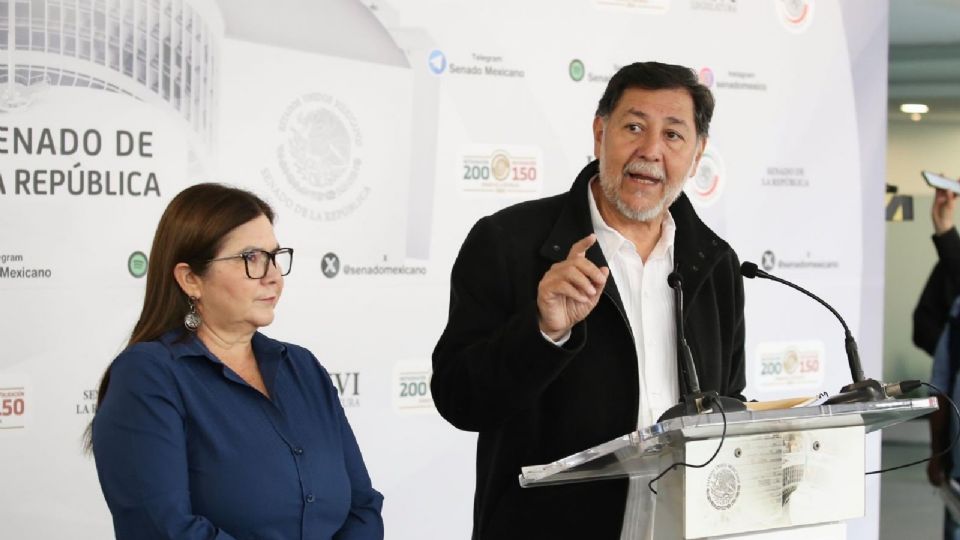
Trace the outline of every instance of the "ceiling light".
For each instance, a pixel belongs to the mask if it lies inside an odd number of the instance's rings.
[[[905,103],[900,106],[901,112],[909,114],[923,114],[929,112],[929,107],[924,104],[917,104]]]

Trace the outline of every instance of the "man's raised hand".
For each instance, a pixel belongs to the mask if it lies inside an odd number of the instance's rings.
[[[599,268],[586,257],[586,252],[596,241],[596,234],[591,234],[572,245],[566,259],[551,266],[538,285],[537,304],[539,315],[539,325],[542,332],[555,341],[562,337],[577,323],[584,319],[597,305],[609,274],[609,267]]]

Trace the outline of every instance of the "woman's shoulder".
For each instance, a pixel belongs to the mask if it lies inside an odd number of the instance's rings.
[[[154,377],[170,371],[174,355],[169,344],[162,339],[140,342],[128,345],[115,359],[111,366],[111,377],[121,376],[134,377],[138,378],[146,375]]]
[[[154,358],[170,357],[170,348],[160,340],[153,341],[148,341],[140,342],[128,345],[126,349],[118,356],[148,356]]]
[[[136,361],[161,362],[171,357],[171,353],[168,347],[162,341],[152,341],[140,342],[128,345],[115,359],[115,363],[124,363]]]

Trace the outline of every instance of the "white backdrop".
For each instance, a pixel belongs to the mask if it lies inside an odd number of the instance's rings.
[[[266,334],[309,347],[333,375],[375,485],[384,494],[387,535],[390,539],[467,538],[471,527],[475,435],[456,431],[437,415],[429,398],[430,352],[446,321],[449,269],[468,228],[480,217],[512,203],[565,191],[590,156],[592,114],[607,81],[618,67],[637,60],[658,60],[692,66],[718,99],[707,154],[687,191],[702,217],[748,259],[831,300],[861,341],[866,374],[880,377],[880,292],[882,288],[882,190],[887,8],[885,2],[810,0],[485,0],[346,0],[257,2],[230,0],[0,0],[0,303],[6,316],[0,335],[0,527],[2,538],[110,538],[113,532],[91,459],[81,454],[80,435],[92,416],[97,382],[107,362],[122,349],[140,308],[145,263],[156,222],[169,199],[188,184],[215,179],[248,188],[270,201],[278,212],[277,238],[298,253],[276,321]],[[747,395],[758,400],[836,390],[849,379],[839,324],[821,307],[771,282],[747,282]],[[852,524],[851,538],[876,537],[878,486],[868,482],[868,517]],[[873,439],[867,463],[876,468],[879,447]]]

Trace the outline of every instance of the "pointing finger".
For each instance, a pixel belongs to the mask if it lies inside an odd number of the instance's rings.
[[[570,249],[567,258],[580,257],[585,256],[586,252],[596,241],[596,235],[593,233],[573,244]]]

